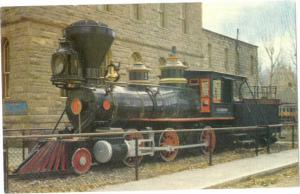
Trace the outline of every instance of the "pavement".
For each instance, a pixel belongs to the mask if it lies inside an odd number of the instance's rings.
[[[292,149],[294,150],[289,150],[271,154],[263,154],[256,157],[243,159],[215,165],[202,169],[194,169],[156,177],[142,180],[113,185],[109,185],[95,190],[96,192],[105,191],[136,191],[171,190],[178,190],[201,189],[209,188],[225,183],[241,181],[251,176],[257,175],[268,174],[294,165],[299,164],[298,149]]]

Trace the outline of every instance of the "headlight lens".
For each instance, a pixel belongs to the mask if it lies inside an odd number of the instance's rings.
[[[52,67],[52,71],[54,75],[56,75],[62,73],[64,69],[64,57],[61,55],[55,55],[57,56],[53,56]]]
[[[59,74],[62,73],[62,72],[64,68],[64,62],[62,57],[58,57],[55,59],[54,66],[54,72],[55,74]]]

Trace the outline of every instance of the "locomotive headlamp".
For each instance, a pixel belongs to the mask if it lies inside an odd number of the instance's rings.
[[[74,98],[71,103],[71,110],[74,115],[79,115],[81,113],[82,109],[82,105],[81,101],[77,98]]]
[[[63,72],[65,64],[65,60],[63,55],[57,55],[53,57],[52,67],[52,71],[54,75],[57,75]]]

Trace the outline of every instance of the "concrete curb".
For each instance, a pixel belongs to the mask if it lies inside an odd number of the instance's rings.
[[[241,177],[226,181],[222,183],[219,183],[215,184],[205,187],[202,188],[205,189],[213,189],[213,187],[216,187],[225,184],[230,184],[235,183],[246,180],[247,178],[252,177],[257,177],[269,175],[279,171],[285,169],[295,166],[299,164],[298,162],[294,162],[289,164],[288,164],[278,167],[271,169],[247,175]]]
[[[114,185],[106,186],[93,191],[140,191],[171,190],[207,189],[221,185],[241,181],[253,176],[258,176],[267,175],[275,172],[298,164],[299,160],[299,154],[298,149],[294,149],[271,154],[264,154],[256,157],[243,159],[219,164],[202,169],[194,169],[156,177],[135,181]]]

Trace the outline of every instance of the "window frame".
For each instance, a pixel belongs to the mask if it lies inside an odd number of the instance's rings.
[[[208,63],[209,67],[212,67],[212,44],[210,43],[209,42],[207,46],[208,52]]]
[[[133,12],[133,18],[136,20],[141,20],[142,19],[141,14],[141,5],[139,4],[133,4],[132,6],[133,10],[132,8]]]
[[[240,64],[240,54],[238,50],[236,52],[235,66],[235,70],[236,74],[240,74],[241,73]]]
[[[111,5],[107,4],[104,4],[106,5],[102,5],[104,6],[104,10],[108,12],[110,12],[112,9]]]
[[[3,39],[2,37],[1,45],[2,51],[1,49],[1,54],[2,62],[1,60],[2,68],[2,99],[8,99],[10,98],[9,87],[9,82],[10,72],[9,55],[9,43],[8,39],[4,37]]]
[[[164,3],[160,3],[159,6],[158,13],[159,11],[160,18],[159,16],[160,20],[160,27],[165,28],[166,28],[166,5]]]
[[[187,5],[188,4],[184,3],[181,8],[181,12],[182,28],[182,32],[185,34],[189,33],[188,32],[187,17]]]
[[[224,50],[224,66],[226,71],[230,70],[229,69],[229,50],[230,49],[226,48]]]
[[[212,82],[212,91],[213,103],[218,103],[216,104],[222,103],[223,99],[222,98],[223,93],[222,88],[223,86],[222,79],[213,79]],[[218,85],[217,85],[217,81],[218,83]],[[220,87],[216,87],[218,86],[219,86]]]
[[[100,65],[100,78],[102,77],[106,77],[105,76],[107,70],[107,66],[110,65],[112,58],[112,53],[111,49],[109,49],[106,54],[103,61]]]
[[[254,75],[254,70],[255,60],[253,55],[251,55],[250,58],[250,65],[251,63],[250,67],[251,69],[250,68],[251,75]]]

